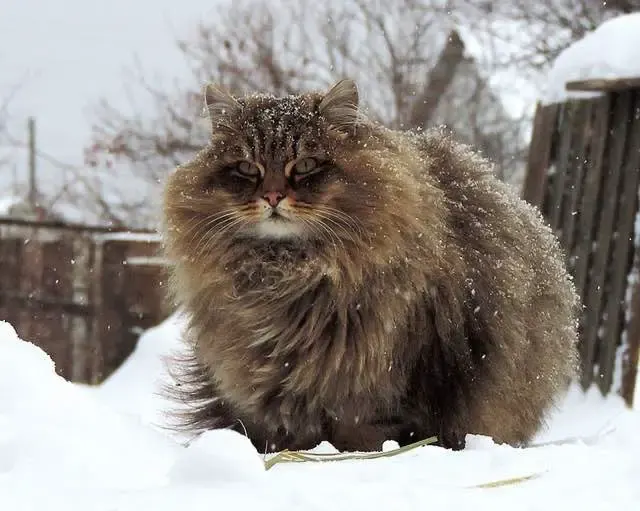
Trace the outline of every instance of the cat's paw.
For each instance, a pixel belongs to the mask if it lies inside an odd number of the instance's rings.
[[[459,432],[453,429],[446,428],[448,429],[443,428],[438,436],[438,440],[436,445],[449,449],[456,451],[465,449],[466,444],[466,435]]]

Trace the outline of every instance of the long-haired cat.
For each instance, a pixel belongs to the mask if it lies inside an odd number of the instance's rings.
[[[576,369],[576,322],[578,302],[557,241],[534,208],[522,201],[494,177],[488,162],[440,130],[414,134],[391,131],[367,119],[359,107],[356,83],[345,79],[326,92],[284,97],[261,95],[236,98],[214,86],[206,87],[206,103],[212,126],[211,142],[190,162],[178,168],[167,180],[164,207],[166,253],[172,263],[172,289],[177,302],[190,318],[185,334],[191,355],[182,362],[182,384],[175,388],[190,405],[180,423],[196,432],[213,428],[231,428],[247,434],[259,451],[312,448],[325,439],[341,450],[377,451],[387,438],[405,444],[435,435],[443,447],[463,448],[465,434],[484,434],[499,442],[521,445],[531,439]]]

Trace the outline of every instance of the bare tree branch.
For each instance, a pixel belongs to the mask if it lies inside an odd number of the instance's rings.
[[[322,88],[347,75],[359,82],[367,115],[393,128],[410,129],[446,123],[465,141],[474,145],[495,161],[497,175],[510,181],[524,162],[530,113],[509,111],[492,82],[493,73],[506,73],[537,83],[554,58],[569,44],[612,15],[637,9],[640,0],[597,1],[593,0],[560,0],[493,2],[486,0],[398,0],[394,2],[371,2],[363,0],[326,1],[236,0],[227,3],[216,18],[203,21],[178,47],[190,72],[189,80],[171,87],[149,80],[141,65],[129,79],[131,94],[128,109],[103,101],[96,109],[92,146],[87,149],[88,174],[109,163],[154,186],[174,167],[189,158],[208,141],[208,127],[200,114],[202,108],[201,91],[205,82],[214,82],[238,95],[259,91],[281,95]],[[138,219],[148,207],[136,200],[116,204],[120,216],[132,212]],[[464,54],[468,37],[474,40],[473,60]],[[105,211],[112,201],[104,200]],[[104,193],[94,186],[94,193]]]
[[[439,58],[430,73],[423,91],[416,99],[409,115],[409,121],[411,126],[420,126],[426,123],[430,119],[432,119],[434,113],[442,96],[450,86],[453,80],[459,64],[464,58],[464,44],[457,31],[453,30]]]

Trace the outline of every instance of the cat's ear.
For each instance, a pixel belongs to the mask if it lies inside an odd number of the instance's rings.
[[[333,129],[347,133],[352,133],[358,123],[359,115],[359,96],[357,86],[353,80],[347,79],[343,79],[334,85],[324,96],[318,106],[319,113]]]
[[[204,112],[210,119],[214,126],[219,120],[235,113],[241,109],[241,105],[231,94],[219,87],[213,84],[206,84],[204,91]]]

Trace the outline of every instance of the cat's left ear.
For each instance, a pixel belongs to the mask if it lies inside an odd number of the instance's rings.
[[[333,129],[345,133],[353,133],[358,123],[359,115],[359,96],[357,86],[354,80],[344,79],[334,85],[324,96],[318,106],[319,112]]]
[[[213,84],[206,84],[204,91],[204,100],[205,104],[204,109],[206,115],[208,115],[214,126],[221,118],[227,118],[238,112],[241,108],[240,104],[231,94],[219,87]]]

